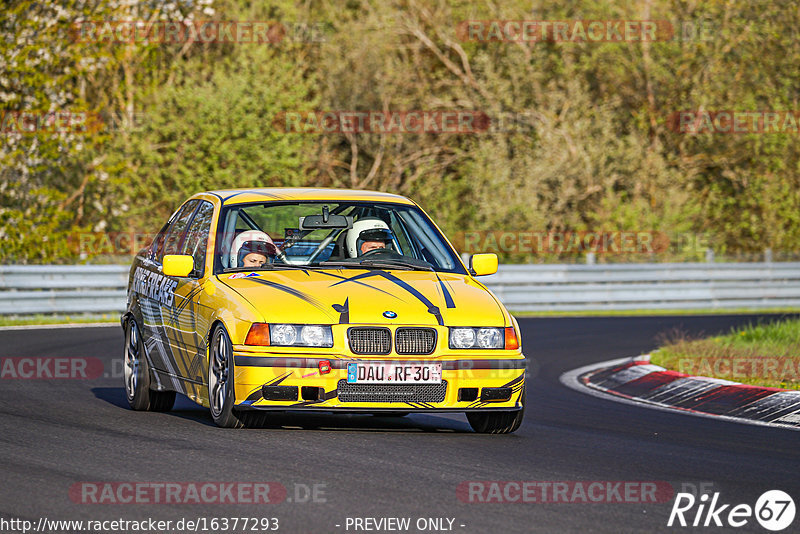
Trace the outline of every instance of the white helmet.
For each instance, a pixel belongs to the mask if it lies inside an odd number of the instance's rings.
[[[241,233],[235,238],[230,252],[229,265],[231,268],[240,267],[240,252],[250,253],[251,252],[258,252],[267,256],[276,254],[276,248],[271,238],[265,232],[254,230],[249,230]]]
[[[380,241],[386,243],[387,249],[392,242],[393,236],[391,231],[385,222],[379,218],[363,218],[353,223],[353,227],[349,229],[346,238],[346,245],[348,253],[351,258],[355,258],[361,255],[360,249],[362,244],[366,241]]]

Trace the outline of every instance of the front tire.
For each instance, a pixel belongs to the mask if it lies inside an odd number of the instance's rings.
[[[231,340],[224,327],[220,324],[214,329],[209,350],[208,381],[208,396],[211,414],[214,423],[223,428],[242,428],[250,426],[257,426],[263,421],[263,415],[257,412],[239,412],[234,410],[235,396],[234,369],[235,371]]]
[[[526,392],[522,393],[522,408],[517,411],[477,412],[467,412],[466,415],[469,422],[474,431],[478,433],[503,434],[512,433],[519,428],[524,418],[524,412],[526,401]]]
[[[474,431],[478,433],[503,434],[515,432],[520,426],[524,415],[524,410],[509,412],[490,412],[486,413],[476,412],[467,412],[467,418]]]
[[[176,396],[175,391],[159,391],[151,389],[151,375],[139,329],[136,320],[132,317],[127,320],[125,330],[125,341],[123,375],[127,400],[131,409],[139,411],[149,411],[164,412],[172,409]]]

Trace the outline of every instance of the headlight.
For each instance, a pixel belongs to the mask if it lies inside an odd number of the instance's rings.
[[[282,324],[270,324],[270,340],[272,346],[299,346],[322,347],[333,347],[332,331],[330,326],[326,325],[304,325]]]
[[[333,347],[333,342],[331,326],[325,325],[268,324],[262,323],[254,323],[251,327],[245,341],[245,345],[276,346],[297,346],[320,347]]]
[[[454,327],[449,329],[450,334],[449,339],[449,347],[453,349],[501,349],[505,348],[505,336],[502,328],[496,328],[482,327],[474,328]]]

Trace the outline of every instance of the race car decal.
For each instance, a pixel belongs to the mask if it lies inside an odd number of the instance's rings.
[[[223,198],[223,202],[231,199],[237,196],[247,194],[251,194],[261,196],[272,199],[285,199],[285,196],[267,193],[263,191],[253,190],[248,190],[246,191],[238,191],[227,196]]]
[[[329,315],[330,315],[328,308],[323,305],[320,301],[308,294],[288,286],[279,283],[264,279],[254,278],[247,278],[247,280],[274,288],[292,295],[314,306]]]
[[[429,403],[425,402],[405,402],[405,404],[407,404],[412,407],[418,409],[422,408],[426,408],[430,409],[435,407]]]
[[[438,281],[445,300],[446,306],[448,309],[455,308],[455,304],[445,282],[441,279],[437,272],[436,277]]]
[[[290,371],[285,374],[264,384],[264,385],[271,386],[275,386],[280,384],[281,383],[292,374],[292,371]]]
[[[332,305],[333,309],[341,314],[339,320],[339,324],[349,324],[349,297],[347,297],[345,301],[342,305],[334,304]]]
[[[394,298],[402,302],[406,302],[405,300],[395,295],[384,290],[370,285],[366,283],[355,280],[351,278],[346,277],[325,271],[318,271],[319,274],[325,275],[329,276],[334,277],[342,281],[351,281],[356,283],[364,287],[378,291]],[[332,284],[328,287],[332,287],[338,284]]]
[[[263,398],[262,394],[262,390],[261,385],[252,391],[242,403],[244,405],[249,405]]]
[[[133,291],[147,298],[155,300],[166,306],[172,306],[174,297],[174,291],[178,284],[178,282],[158,273],[145,269],[141,267],[137,267],[133,277],[132,288]]]
[[[188,305],[192,303],[195,296],[202,290],[202,286],[198,286],[190,291],[183,299],[185,299],[178,306],[173,308],[169,310],[169,317],[171,322],[177,324],[180,313],[182,313]],[[191,313],[192,317],[196,317],[196,313]],[[177,287],[177,281],[176,284]]]
[[[181,381],[177,379],[178,373],[169,344],[165,328],[165,324],[161,306],[155,301],[148,299],[140,299],[139,306],[143,320],[143,327],[149,330],[148,334],[145,338],[145,350],[150,362],[155,370],[165,371],[165,377],[158,372],[154,373],[156,380],[156,387],[160,389],[167,387],[180,392],[184,392]],[[164,380],[167,384],[162,383],[162,377]]]
[[[229,276],[228,279],[230,280],[242,278],[249,278],[260,277],[261,275],[257,273],[253,272],[251,273],[235,273]]]
[[[379,270],[374,270],[345,279],[332,285],[331,287],[342,284],[346,282],[354,282],[364,278],[376,276],[380,276],[390,281],[403,289],[415,297],[422,303],[426,305],[428,312],[436,317],[439,325],[445,325],[439,309],[430,300],[417,290],[407,283],[387,271]]]
[[[524,388],[524,382],[525,374],[523,374],[505,384],[499,387],[512,387],[512,392],[511,394],[513,398],[515,393],[519,393],[518,400],[521,399]],[[470,404],[467,408],[479,408],[484,407],[491,404],[487,402],[483,402],[478,399]]]

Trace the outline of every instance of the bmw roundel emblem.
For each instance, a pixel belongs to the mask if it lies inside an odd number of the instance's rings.
[[[397,317],[397,313],[396,312],[387,310],[388,311],[383,312],[383,316],[389,319],[393,319]]]

